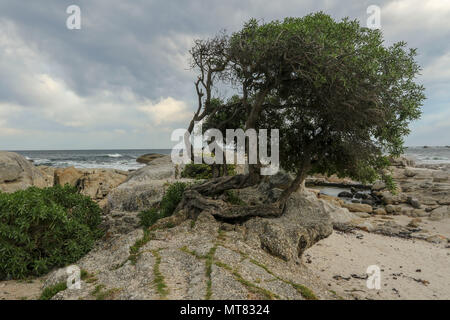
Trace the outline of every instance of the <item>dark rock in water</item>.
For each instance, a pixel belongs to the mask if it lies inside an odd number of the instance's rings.
[[[351,200],[352,203],[361,203],[361,200],[355,199]]]
[[[356,194],[357,192],[357,190],[353,187],[351,187],[350,190],[352,194]]]
[[[361,192],[358,192],[353,196],[357,199],[367,199],[368,197],[369,196],[365,193]]]
[[[368,199],[364,199],[360,202],[363,204],[373,205],[376,203],[372,200]]]
[[[140,163],[147,164],[154,160],[165,156],[165,155],[154,153],[149,153],[151,154],[146,154],[138,157],[136,160],[136,162]]]
[[[349,198],[353,198],[353,194],[347,191],[343,191],[339,193],[338,196],[338,197]]]

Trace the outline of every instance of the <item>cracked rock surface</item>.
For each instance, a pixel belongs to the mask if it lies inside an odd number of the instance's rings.
[[[306,299],[335,298],[301,262],[299,255],[308,246],[331,233],[332,229],[328,214],[300,195],[295,195],[287,209],[284,217],[273,219],[254,218],[241,225],[232,225],[216,221],[212,215],[206,212],[201,213],[195,221],[187,219],[173,228],[163,228],[145,232],[140,228],[125,234],[118,234],[112,238],[99,244],[76,264],[85,273],[85,278],[81,280],[81,289],[67,289],[55,295],[52,299]],[[49,274],[44,283],[44,288],[65,280],[65,273],[59,269]],[[261,237],[260,228],[274,231]],[[139,239],[144,239],[138,249],[133,251],[133,247]],[[270,238],[274,243],[269,251],[264,246],[270,243]],[[301,215],[309,215],[310,219],[303,219]]]

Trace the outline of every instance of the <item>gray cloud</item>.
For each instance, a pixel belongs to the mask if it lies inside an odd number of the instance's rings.
[[[450,128],[448,108],[450,96],[447,88],[450,84],[450,3],[444,1],[420,0],[377,1],[297,0],[275,1],[264,0],[200,1],[150,1],[138,0],[130,2],[105,0],[87,1],[36,0],[32,2],[5,0],[0,3],[0,149],[79,148],[158,148],[171,146],[170,133],[173,128],[185,127],[190,113],[195,107],[194,75],[188,68],[188,51],[194,38],[212,36],[221,29],[236,30],[251,17],[265,20],[282,19],[287,16],[300,16],[321,10],[338,19],[346,16],[359,19],[364,23],[367,16],[365,8],[374,3],[382,8],[381,21],[387,44],[405,39],[410,46],[419,48],[419,60],[424,68],[420,81],[426,85],[428,99],[424,107],[424,118],[413,125],[413,132],[407,140],[407,144],[450,144],[449,137]],[[82,30],[68,30],[65,26],[67,15],[65,11],[70,4],[80,5],[82,15]]]

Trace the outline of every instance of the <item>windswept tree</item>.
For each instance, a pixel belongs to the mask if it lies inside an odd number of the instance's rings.
[[[408,124],[421,116],[420,107],[424,99],[424,88],[414,81],[421,69],[415,60],[416,50],[406,48],[406,43],[400,42],[387,47],[383,45],[382,32],[360,26],[359,22],[346,19],[337,22],[324,13],[317,13],[300,18],[287,18],[283,21],[261,23],[253,19],[246,23],[242,29],[228,36],[224,33],[213,39],[198,42],[191,52],[196,66],[200,72],[196,85],[199,100],[204,102],[195,115],[193,121],[199,119],[199,115],[213,123],[221,117],[220,126],[233,129],[236,123],[244,124],[244,129],[280,129],[280,164],[282,168],[294,174],[295,178],[279,200],[278,207],[282,207],[289,195],[300,187],[306,176],[311,173],[335,174],[350,177],[362,181],[372,181],[380,176],[381,171],[387,164],[387,156],[399,156],[403,150],[403,137],[409,133]],[[257,164],[251,166],[249,175],[215,179],[194,188],[199,194],[208,195],[217,194],[227,189],[245,187],[259,182],[260,176]],[[234,89],[234,97],[226,103],[217,103],[212,109],[213,87],[218,93],[224,85]],[[207,48],[208,55],[201,55],[203,47]],[[204,91],[198,91],[198,84],[202,84]]]

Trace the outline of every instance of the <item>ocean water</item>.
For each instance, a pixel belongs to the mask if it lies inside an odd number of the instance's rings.
[[[446,163],[446,164],[450,163],[450,146],[426,147],[421,146],[419,147],[408,147],[405,151],[405,155],[410,158],[414,160],[419,164],[439,164]]]
[[[171,154],[171,149],[142,149],[140,150],[88,150],[32,151],[15,151],[32,160],[35,165],[43,165],[57,167],[68,167],[73,166],[77,168],[113,168],[127,171],[145,166],[136,162],[136,159],[143,154],[152,153]],[[408,147],[405,151],[406,156],[413,159],[419,164],[431,164],[450,163],[450,147],[441,146],[443,147]]]
[[[68,167],[73,166],[77,168],[112,168],[127,171],[127,170],[138,169],[144,166],[144,164],[137,163],[136,160],[139,156],[150,153],[171,154],[171,149],[148,149],[146,150],[68,150],[36,151],[15,151],[30,160],[36,165],[41,165],[57,167]]]

